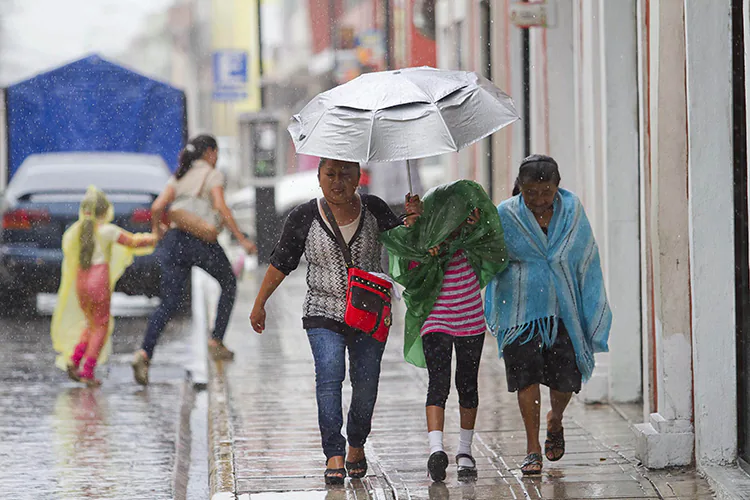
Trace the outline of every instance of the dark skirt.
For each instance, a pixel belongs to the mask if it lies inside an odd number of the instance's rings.
[[[522,335],[512,343],[504,348],[503,355],[505,362],[507,383],[509,392],[514,392],[536,384],[541,384],[559,392],[567,393],[572,392],[578,393],[581,388],[582,376],[576,362],[576,354],[567,330],[562,321],[559,321],[557,337],[553,345],[548,348],[543,345],[541,334],[536,332],[531,340],[525,342],[529,335]]]

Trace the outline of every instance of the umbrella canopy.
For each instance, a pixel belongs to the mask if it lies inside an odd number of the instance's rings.
[[[416,159],[457,151],[501,129],[519,118],[512,99],[488,80],[472,72],[438,70],[430,67],[423,67],[364,74],[353,80],[318,95],[293,117],[288,128],[298,153],[362,163]]]

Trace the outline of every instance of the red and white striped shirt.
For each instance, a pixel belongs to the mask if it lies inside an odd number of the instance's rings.
[[[440,292],[433,308],[421,329],[421,335],[437,332],[449,334],[455,336],[466,336],[479,335],[485,333],[486,329],[480,285],[475,273],[463,251],[458,251],[449,262],[444,278]]]

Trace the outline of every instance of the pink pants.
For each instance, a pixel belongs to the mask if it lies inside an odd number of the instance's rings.
[[[85,356],[93,360],[97,359],[106,339],[110,317],[110,304],[111,296],[109,284],[109,267],[106,263],[92,266],[85,270],[79,268],[77,277],[76,290],[80,306],[86,318],[87,327],[82,334],[80,342],[87,345]]]

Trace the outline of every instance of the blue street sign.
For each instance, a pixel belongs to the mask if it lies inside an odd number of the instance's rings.
[[[247,87],[248,83],[248,55],[246,51],[229,49],[231,50],[224,50],[213,52],[213,99],[219,101],[226,101],[243,100],[248,97]]]

